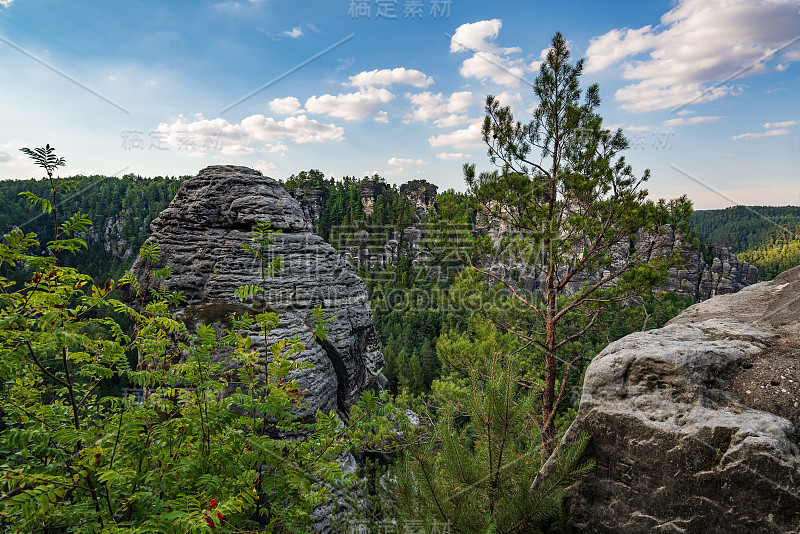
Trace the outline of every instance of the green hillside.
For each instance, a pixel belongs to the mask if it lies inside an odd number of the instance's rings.
[[[66,255],[62,264],[78,268],[82,272],[103,280],[120,276],[131,264],[141,245],[148,237],[150,223],[169,203],[175,195],[183,178],[167,177],[144,178],[129,173],[121,178],[95,175],[56,179],[56,184],[64,187],[59,191],[58,212],[65,216],[80,211],[88,216],[92,223],[85,239],[90,247],[80,255]],[[29,191],[42,198],[50,198],[50,183],[46,180],[0,180],[0,231],[4,234],[16,226],[27,232],[35,232],[43,245],[53,238],[53,221],[51,217],[42,213],[40,208],[32,205],[19,193]]]
[[[792,206],[779,207],[769,206],[737,206],[719,210],[695,211],[691,221],[692,226],[705,241],[729,247],[740,259],[758,267],[760,280],[770,280],[782,272],[800,264],[800,207]]]

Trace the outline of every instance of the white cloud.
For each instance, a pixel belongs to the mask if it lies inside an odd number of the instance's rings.
[[[410,114],[406,115],[406,122],[423,122],[433,119],[439,119],[451,115],[457,114],[464,111],[475,102],[471,92],[454,92],[449,97],[445,98],[442,93],[438,93],[434,94],[428,91],[416,94],[406,93],[405,95],[411,102],[414,108]]]
[[[439,159],[446,160],[467,159],[471,158],[471,155],[463,153],[447,153],[443,152],[441,153],[437,153],[436,156]]]
[[[304,35],[304,33],[301,27],[297,26],[289,30],[280,33],[281,37],[286,37],[294,39],[300,37]]]
[[[301,105],[298,99],[295,97],[289,96],[291,97],[280,98],[276,98],[269,102],[270,109],[274,112],[281,115],[291,115],[301,111]]]
[[[655,127],[650,125],[642,126],[630,125],[626,127],[622,127],[625,133],[646,133],[654,129]]]
[[[520,81],[524,76],[524,70],[522,66],[517,66],[507,58],[493,54],[487,53],[478,53],[462,62],[459,72],[463,78],[475,78],[482,81],[487,79],[497,84],[512,87],[519,85]]]
[[[517,47],[502,48],[494,42],[498,36],[503,23],[499,18],[460,25],[451,37],[450,52],[454,53],[468,51],[473,53],[472,57],[463,61],[459,72],[465,78],[476,78],[480,80],[490,80],[497,84],[513,87],[518,85],[524,75],[526,68],[534,68],[534,64],[525,65],[521,59],[509,57],[522,51]]]
[[[643,112],[717,99],[736,92],[733,83],[719,83],[740,71],[739,78],[766,72],[774,68],[768,65],[772,58],[784,65],[800,59],[795,49],[772,53],[797,35],[797,5],[795,0],[678,0],[677,5],[662,16],[658,26],[649,25],[636,29],[616,29],[592,39],[587,51],[587,73],[596,72],[622,63],[622,78],[635,81],[616,92],[615,97],[628,111]]]
[[[371,114],[381,105],[393,99],[395,95],[384,88],[378,89],[370,88],[363,91],[334,95],[326,94],[319,96],[311,96],[305,103],[306,112],[324,114],[349,120],[361,120]]]
[[[470,121],[469,117],[465,115],[451,114],[446,117],[441,118],[437,119],[433,122],[434,126],[441,128],[447,128],[469,123]]]
[[[765,123],[764,126],[765,129],[782,128],[786,128],[794,126],[800,123],[800,122],[792,120],[788,121],[769,123]]]
[[[0,0],[0,7],[7,8],[8,8],[12,5],[14,0]]]
[[[750,132],[738,135],[732,137],[733,140],[748,139],[752,139],[764,137],[779,136],[787,135],[791,132],[787,129],[774,129],[772,130],[768,130],[764,132],[754,133]]]
[[[261,172],[263,175],[268,176],[271,174],[275,174],[278,170],[276,165],[272,162],[268,162],[265,160],[261,159],[252,167]]]
[[[380,110],[375,114],[374,119],[375,122],[384,123],[389,123],[388,113],[386,111]]]
[[[393,157],[388,160],[388,164],[393,166],[412,165],[422,165],[426,163],[423,159],[419,159],[401,158]]]
[[[493,42],[498,36],[503,22],[499,19],[493,19],[464,24],[458,27],[451,38],[450,52],[471,51],[485,52],[504,55],[521,52],[521,49],[517,47],[507,48],[502,48]]]
[[[678,118],[667,120],[662,123],[662,126],[669,127],[707,123],[715,122],[724,117],[721,116],[695,116],[697,117],[685,118]]]
[[[481,134],[482,120],[471,124],[466,128],[449,133],[429,137],[429,144],[434,147],[448,145],[459,148],[464,148],[477,147],[483,145],[482,132]]]
[[[522,103],[523,99],[520,93],[512,93],[508,91],[504,91],[494,97],[499,101],[501,106],[514,108],[516,106]]]
[[[592,73],[603,70],[617,63],[621,60],[631,55],[635,55],[649,48],[652,27],[648,25],[638,29],[612,30],[601,36],[592,39],[586,54],[587,58],[585,72]]]
[[[230,123],[224,118],[206,119],[197,114],[194,121],[188,121],[180,114],[172,123],[160,123],[156,129],[163,137],[163,142],[192,154],[209,151],[219,151],[223,154],[231,155],[248,154],[257,150],[249,145],[255,141],[267,141],[265,148],[270,152],[284,152],[287,146],[278,142],[287,138],[296,143],[339,141],[343,139],[344,132],[343,128],[330,124],[324,124],[303,115],[287,118],[281,121],[261,115],[253,115],[245,118],[239,123]]]
[[[410,85],[420,88],[425,88],[433,83],[433,79],[418,70],[400,67],[393,69],[387,69],[367,71],[362,72],[349,78],[350,82],[349,85],[363,89],[368,87],[381,86],[387,86],[396,83]]]
[[[276,143],[274,144],[269,144],[265,146],[266,152],[271,153],[277,153],[281,155],[285,154],[288,150],[288,146],[282,143]]]
[[[287,137],[294,142],[299,144],[312,142],[339,141],[343,139],[344,129],[333,124],[325,124],[303,115],[289,117],[280,122],[272,118],[261,115],[253,115],[242,120],[242,126],[250,132],[256,140],[274,141]]]

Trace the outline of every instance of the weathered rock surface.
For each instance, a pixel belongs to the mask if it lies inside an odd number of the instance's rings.
[[[391,229],[384,227],[354,230],[353,240],[334,244],[342,255],[354,265],[382,269],[396,263],[399,257],[406,254],[410,255],[416,267],[426,267],[432,252],[427,246],[436,232],[425,223],[425,218],[436,201],[437,187],[424,180],[414,180],[400,186],[400,194],[414,205],[419,223],[404,229]],[[708,263],[701,250],[694,248],[677,232],[657,237],[660,243],[653,252],[652,256],[667,256],[678,251],[686,261],[668,271],[668,282],[658,289],[689,297],[695,303],[720,295],[734,293],[758,281],[758,268],[740,260],[725,247],[714,246],[714,258]],[[545,271],[536,265],[511,265],[502,257],[490,268],[500,277],[512,271],[516,272],[523,288],[534,292],[544,285]],[[505,235],[513,231],[500,220],[479,212],[476,216],[475,232],[479,234]],[[641,236],[635,243],[621,243],[614,255],[614,267],[625,264],[629,260],[632,249],[642,255],[651,236]],[[365,181],[361,188],[361,203],[366,214],[372,213],[374,202],[387,185],[379,182]],[[313,208],[313,195],[309,201],[302,190],[295,190],[292,195],[300,201],[307,213],[318,219],[322,209]],[[566,290],[569,294],[578,290],[588,278],[580,278],[568,285]],[[589,277],[590,280],[598,280],[605,274],[601,271]]]
[[[297,380],[301,389],[308,388],[306,396],[307,412],[337,410],[343,418],[364,390],[381,387],[385,379],[380,375],[383,359],[375,334],[365,286],[348,263],[329,245],[311,231],[311,225],[300,205],[275,181],[252,169],[232,166],[211,166],[184,182],[170,205],[152,222],[150,240],[159,243],[161,250],[160,266],[169,265],[172,273],[166,282],[170,289],[181,291],[188,299],[178,312],[178,317],[190,322],[207,322],[222,330],[229,313],[263,305],[280,316],[279,326],[272,333],[269,343],[299,335],[306,348],[297,358],[312,363],[314,367],[301,373]],[[259,283],[259,268],[251,256],[240,248],[257,220],[269,220],[273,229],[281,231],[269,249],[269,256],[281,255],[284,269],[270,281],[265,303],[241,303],[233,297],[236,287],[248,283]],[[313,339],[310,313],[320,303],[333,320],[327,339],[320,344]],[[147,270],[144,261],[138,257],[132,270],[142,282]],[[264,342],[253,332],[254,346]]]
[[[400,185],[400,192],[401,196],[411,201],[414,206],[418,218],[421,219],[428,214],[428,210],[432,207],[436,199],[438,187],[424,180],[414,180]]]
[[[584,457],[594,460],[598,467],[568,490],[567,506],[575,518],[576,533],[800,533],[800,459],[797,403],[784,403],[783,414],[768,413],[755,395],[746,396],[736,384],[743,370],[758,368],[760,362],[797,362],[800,358],[800,266],[769,282],[753,285],[736,294],[720,296],[690,307],[662,329],[630,335],[608,346],[592,362],[587,370],[578,416],[564,438],[568,444],[584,431],[592,437]]]
[[[365,214],[368,215],[372,214],[374,204],[381,192],[389,188],[389,185],[378,181],[366,181],[362,183],[360,192],[362,207]]]
[[[758,271],[756,267],[740,261],[726,247],[718,246],[714,247],[714,256],[710,263],[706,261],[702,251],[685,242],[681,234],[674,231],[656,236],[642,234],[633,241],[620,243],[613,252],[613,259],[611,268],[615,270],[629,261],[632,250],[648,261],[653,258],[663,258],[679,253],[684,259],[678,266],[669,269],[667,283],[656,290],[672,292],[688,297],[694,302],[704,301],[718,295],[735,293],[758,281]],[[513,270],[519,273],[520,281],[525,290],[536,291],[545,285],[546,272],[540,265],[518,264],[509,265],[501,259],[490,267],[499,276],[505,276]],[[484,215],[479,214],[476,231],[499,236],[504,235],[512,231],[501,221],[497,219],[490,220]],[[593,282],[598,281],[608,273],[601,270],[586,277],[580,277],[566,285],[565,291],[570,294],[577,292],[587,279]],[[657,244],[648,255],[646,251],[653,239]]]

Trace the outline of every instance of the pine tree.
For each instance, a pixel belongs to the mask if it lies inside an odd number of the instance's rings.
[[[597,112],[600,102],[598,86],[589,86],[582,98],[579,80],[583,70],[583,59],[572,65],[566,40],[557,32],[533,88],[539,102],[530,124],[517,123],[509,107],[502,107],[494,97],[487,97],[483,136],[496,171],[477,174],[474,165],[465,165],[465,179],[487,218],[500,222],[512,232],[494,241],[488,236],[472,241],[472,255],[464,258],[484,276],[504,285],[518,306],[508,314],[498,314],[504,327],[539,349],[544,365],[540,420],[544,448],[551,450],[555,444],[555,420],[570,383],[570,373],[585,356],[578,355],[559,368],[558,362],[564,349],[592,329],[605,306],[651,290],[666,281],[667,259],[652,261],[651,256],[670,232],[687,226],[692,204],[684,197],[670,202],[647,200],[647,191],[642,187],[650,175],[648,170],[638,179],[620,153],[629,146],[620,129],[613,133],[602,126],[602,118]],[[526,292],[522,272],[541,274],[541,282],[536,293]],[[639,237],[639,247],[626,262],[614,261],[620,250],[630,250],[633,237]],[[512,267],[501,273],[494,268],[498,263]],[[455,238],[464,239],[463,233],[453,233]]]
[[[507,357],[505,365],[495,358],[485,376],[473,369],[465,402],[451,401],[439,406],[436,424],[408,438],[409,444],[402,454],[396,473],[397,503],[404,516],[418,521],[428,533],[447,524],[451,531],[465,534],[493,532],[502,533],[529,533],[538,532],[564,520],[561,505],[565,488],[593,467],[591,463],[580,463],[579,458],[588,441],[583,435],[575,447],[557,452],[557,466],[541,483],[531,486],[549,454],[541,448],[540,436],[533,421],[536,403],[535,394],[518,386],[511,359]]]

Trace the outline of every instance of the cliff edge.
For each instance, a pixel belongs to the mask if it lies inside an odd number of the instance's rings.
[[[588,533],[800,533],[800,408],[800,267],[787,271],[774,280],[744,288],[738,293],[718,296],[690,307],[661,329],[632,334],[606,347],[587,369],[578,416],[564,437],[568,444],[584,431],[592,437],[584,456],[597,462],[595,470],[568,490],[567,505],[575,520],[575,532]]]

